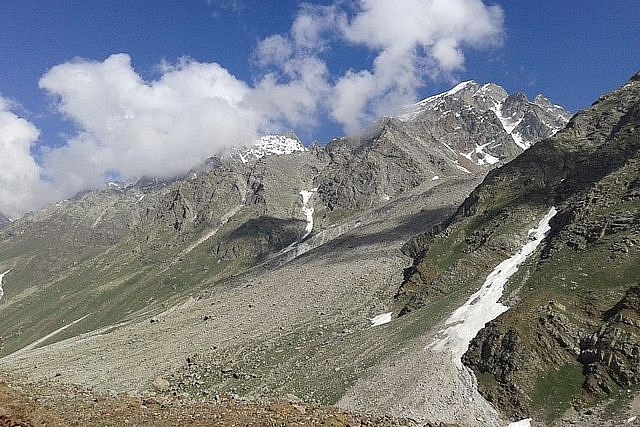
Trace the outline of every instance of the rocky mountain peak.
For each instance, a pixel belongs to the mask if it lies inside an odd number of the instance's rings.
[[[494,83],[480,84],[474,81],[468,81],[459,84],[449,91],[429,97],[407,108],[406,112],[396,118],[414,133],[420,133],[426,129],[447,148],[447,159],[460,170],[472,172],[478,168],[489,167],[500,162],[507,162],[535,143],[554,134],[566,124],[571,115],[561,107],[553,104],[545,97],[539,96],[531,103],[524,94],[518,93],[509,95],[506,90]]]

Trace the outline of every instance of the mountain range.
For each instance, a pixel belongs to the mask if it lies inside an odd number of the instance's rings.
[[[637,407],[640,358],[638,288],[638,135],[640,80],[636,75],[629,83],[573,117],[540,94],[531,102],[523,94],[509,94],[498,85],[467,82],[409,107],[398,116],[383,118],[361,134],[305,148],[294,134],[265,136],[254,146],[215,156],[183,175],[166,181],[146,176],[133,183],[110,183],[102,190],[82,193],[3,225],[0,231],[0,287],[0,366],[30,380],[83,385],[102,392],[163,393],[198,399],[229,393],[245,399],[275,399],[293,395],[303,401],[416,420],[456,422],[465,425],[496,425],[533,417],[534,423],[589,423],[629,418]]]

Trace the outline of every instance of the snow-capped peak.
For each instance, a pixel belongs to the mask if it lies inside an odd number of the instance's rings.
[[[256,160],[267,155],[282,155],[289,154],[300,151],[305,151],[307,150],[295,136],[289,135],[264,135],[252,146],[243,150],[240,150],[236,153],[242,162],[246,163],[252,160]]]
[[[436,96],[450,96],[464,89],[471,84],[475,84],[476,83],[472,80],[468,80],[470,81],[465,81],[458,84],[448,91]]]
[[[406,108],[407,113],[398,116],[399,119],[403,121],[408,121],[414,119],[422,112],[432,107],[444,98],[452,96],[471,85],[478,85],[472,80],[468,80],[460,83],[451,89],[445,92],[431,96],[420,101],[413,105]]]

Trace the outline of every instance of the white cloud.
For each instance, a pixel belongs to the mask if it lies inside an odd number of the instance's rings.
[[[272,35],[261,41],[258,45],[255,53],[258,63],[261,67],[265,67],[275,66],[289,60],[292,56],[294,52],[292,42],[287,38],[281,35]]]
[[[101,62],[79,59],[55,66],[40,79],[40,87],[52,95],[60,113],[75,124],[77,132],[63,147],[42,149],[42,161],[38,165],[29,152],[39,136],[33,125],[11,112],[6,101],[0,100],[0,199],[0,211],[16,216],[56,197],[67,197],[78,191],[98,187],[113,176],[130,179],[145,175],[168,177],[182,173],[212,155],[231,147],[253,142],[258,134],[300,128],[312,130],[320,116],[328,116],[350,133],[357,132],[380,116],[395,113],[401,106],[415,101],[417,92],[430,79],[450,79],[465,66],[465,50],[492,47],[500,44],[503,32],[503,13],[499,6],[488,6],[479,0],[362,0],[356,3],[338,0],[328,6],[302,5],[288,34],[267,37],[257,45],[253,58],[263,75],[250,84],[236,78],[219,64],[199,62],[186,58],[174,64],[163,62],[158,66],[159,78],[147,82],[133,69],[129,55],[116,53]],[[337,46],[346,50],[353,46],[371,51],[373,60],[371,68],[352,68],[338,75],[330,73],[325,57]]]
[[[117,174],[128,179],[144,175],[167,177],[181,173],[226,147],[241,145],[254,141],[263,117],[245,102],[251,89],[216,63],[199,63],[185,58],[172,66],[164,64],[163,73],[158,80],[146,82],[133,70],[128,54],[116,54],[101,62],[78,60],[56,66],[42,77],[39,85],[57,98],[59,111],[78,126],[79,132],[66,146],[46,152],[43,166],[53,181],[66,186],[67,192],[76,191],[100,185],[108,174]]]
[[[287,36],[279,35],[268,37],[259,44],[256,50],[257,62],[266,69],[275,68],[282,74],[268,74],[267,79],[283,75],[289,79],[288,85],[300,89],[296,83],[302,76],[287,71],[306,59],[322,63],[322,55],[335,43],[364,47],[375,55],[371,69],[350,69],[340,76],[331,76],[319,93],[324,96],[315,100],[338,123],[349,133],[357,132],[380,116],[395,113],[403,105],[415,101],[417,92],[430,79],[452,80],[455,73],[464,69],[465,59],[464,50],[470,48],[485,48],[497,46],[501,43],[503,34],[503,12],[499,6],[487,6],[480,0],[360,0],[354,9],[345,8],[353,3],[337,2],[329,6],[304,5],[299,11]]]
[[[130,180],[142,176],[172,177],[182,173],[211,156],[227,149],[255,142],[259,133],[288,131],[293,126],[312,126],[319,103],[327,86],[326,65],[315,58],[292,57],[282,62],[278,70],[268,74],[252,87],[237,79],[217,63],[201,63],[185,58],[175,64],[161,63],[158,69],[162,75],[156,80],[149,82],[143,80],[132,67],[130,57],[125,54],[115,54],[100,62],[77,59],[54,67],[41,78],[39,86],[55,97],[57,110],[76,125],[78,132],[62,147],[43,150],[42,167],[45,175],[63,194],[70,195],[82,190],[99,187],[114,176],[124,180]],[[263,53],[287,57],[286,44],[275,38],[264,43]]]
[[[11,103],[0,96],[0,154],[0,204],[0,212],[11,217],[19,216],[32,207],[38,198],[43,195],[43,189],[40,180],[40,168],[35,161],[30,152],[31,146],[36,143],[39,136],[39,131],[33,124],[26,120],[17,116],[11,109]]]
[[[318,52],[327,48],[328,39],[335,35],[335,29],[342,27],[346,24],[346,13],[340,9],[337,5],[321,6],[307,4],[303,4],[300,9],[292,25],[291,32],[291,36],[296,46],[300,50],[304,50]]]
[[[392,2],[385,0],[361,0],[358,12],[340,28],[345,39],[352,43],[364,46],[376,53],[373,69],[345,74],[336,84],[336,93],[330,106],[331,116],[349,131],[354,132],[380,115],[393,113],[403,104],[415,99],[417,90],[424,85],[426,78],[452,78],[453,73],[463,70],[465,61],[463,47],[484,48],[500,45],[503,33],[503,12],[499,6],[487,6],[480,0],[400,0]],[[351,100],[354,92],[364,98],[356,102]],[[354,104],[355,109],[345,108],[348,103]]]

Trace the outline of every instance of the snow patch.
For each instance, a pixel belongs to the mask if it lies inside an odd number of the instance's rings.
[[[378,326],[391,322],[392,318],[392,312],[388,312],[388,313],[381,314],[369,319],[371,323],[371,326]]]
[[[437,175],[434,176],[431,178],[431,181],[435,181],[441,178]]]
[[[627,423],[631,423],[635,421],[637,418],[637,416],[633,416],[627,419]]]
[[[470,342],[486,324],[508,310],[508,307],[498,302],[502,296],[504,287],[511,276],[517,271],[519,266],[532,254],[542,241],[550,229],[549,221],[558,212],[553,206],[540,222],[536,228],[529,230],[528,234],[529,240],[516,254],[499,264],[487,277],[481,288],[469,298],[465,304],[454,311],[452,315],[445,321],[445,329],[439,331],[436,340],[429,346],[433,349],[451,353],[452,359],[459,369],[463,369],[461,358],[468,348]]]
[[[10,269],[4,272],[5,273],[0,274],[0,301],[4,295],[4,291],[2,286],[2,282],[5,275],[9,273],[11,271]]]
[[[468,153],[459,153],[464,157],[468,159],[469,161],[473,161],[472,157],[474,153],[477,155],[477,159],[475,163],[479,166],[482,166],[487,164],[492,165],[499,162],[499,158],[496,157],[488,153],[484,152],[484,148],[491,144],[489,143],[482,145],[478,145],[476,142],[474,150]]]
[[[484,148],[491,144],[489,143],[482,145],[478,145],[476,142],[475,147],[475,152],[478,156],[477,164],[480,165],[488,164],[491,165],[495,164],[499,162],[498,158],[488,153],[484,152]]]
[[[307,223],[305,229],[305,233],[301,239],[303,240],[312,232],[313,228],[313,219],[314,207],[307,206],[313,194],[314,190],[317,191],[317,188],[310,191],[303,190],[299,192],[302,198],[302,211],[305,215]]]
[[[297,138],[284,135],[267,135],[262,137],[251,147],[241,152],[236,153],[242,163],[247,163],[252,160],[256,160],[268,155],[284,155],[307,150]]]
[[[472,156],[474,152],[475,151],[471,151],[471,152],[465,154],[465,153],[460,152],[461,155],[466,158],[470,161],[472,161]]]
[[[509,427],[531,427],[531,423],[532,419],[531,418],[527,418],[519,421],[510,423],[508,426]]]
[[[493,111],[501,123],[506,133],[510,135],[516,144],[517,145],[524,150],[528,149],[531,145],[530,143],[525,141],[519,133],[514,133],[515,128],[520,124],[523,119],[523,116],[518,119],[504,117],[501,110],[503,103],[498,103],[493,107],[489,110]]]
[[[511,135],[513,139],[516,144],[517,145],[524,150],[525,150],[531,146],[530,142],[524,141],[522,135],[516,132],[515,132],[511,134]]]

